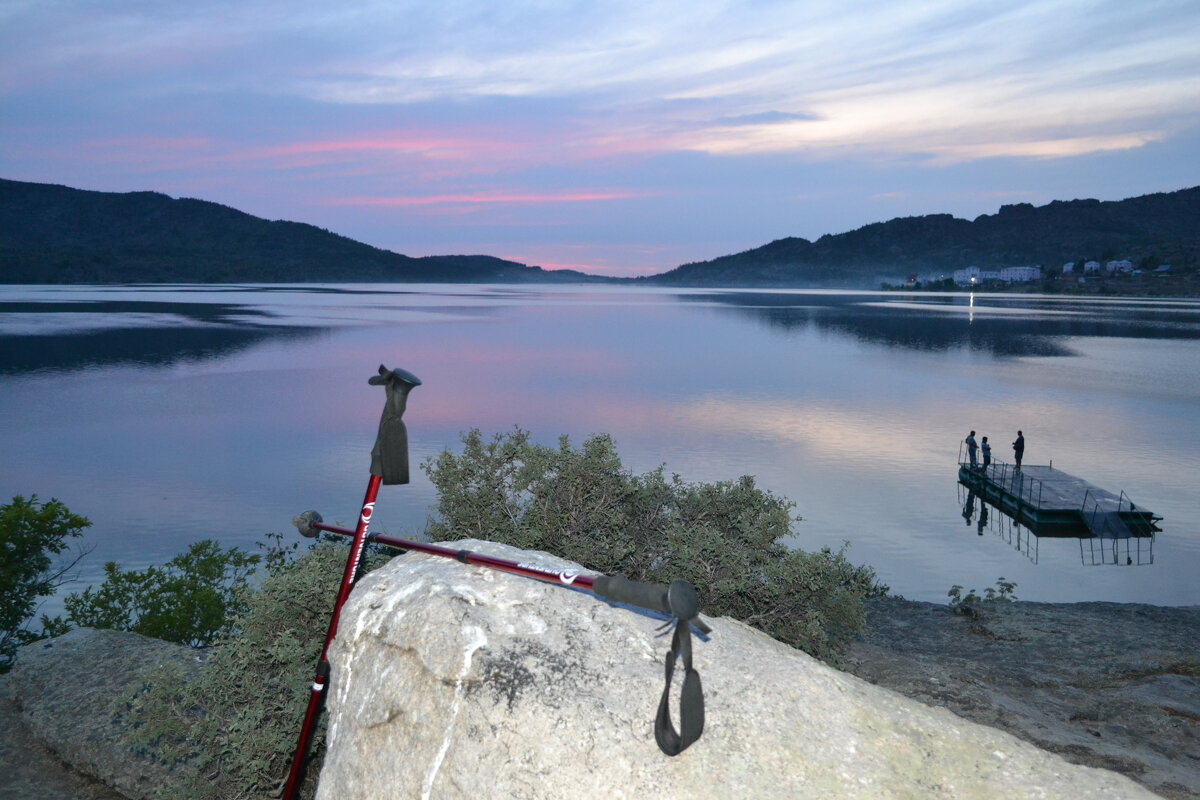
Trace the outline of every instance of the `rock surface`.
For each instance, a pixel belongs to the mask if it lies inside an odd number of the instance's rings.
[[[0,800],[26,800],[33,797],[39,800],[123,800],[123,796],[91,778],[78,772],[63,762],[39,740],[34,732],[27,726],[14,702],[7,675],[0,675]]]
[[[666,758],[653,743],[652,722],[661,686],[665,639],[654,634],[662,619],[600,601],[587,593],[413,553],[365,576],[344,610],[332,654],[329,745],[317,798],[473,797],[838,798],[1135,798],[1153,795],[1116,773],[1075,765],[1007,734],[930,707],[835,670],[727,617],[713,620],[712,638],[694,644],[707,702],[705,735],[677,758]],[[558,559],[484,542],[466,541],[455,546],[561,570],[575,567]]]
[[[1119,771],[1167,798],[1200,798],[1200,607],[1176,608],[1110,603],[1051,604],[1031,603],[985,603],[980,616],[972,618],[951,613],[947,606],[888,599],[872,603],[865,636],[850,647],[847,667],[855,675],[927,703],[945,707],[965,718],[1004,730],[1077,763]]]
[[[15,667],[4,680],[20,712],[22,727],[6,734],[2,752],[17,755],[26,730],[33,733],[40,745],[54,755],[39,764],[48,771],[41,777],[26,765],[18,765],[25,783],[0,784],[13,797],[43,797],[58,784],[80,794],[64,796],[102,800],[112,797],[112,792],[94,784],[99,783],[132,800],[151,800],[159,784],[176,778],[173,771],[124,745],[121,726],[111,718],[111,699],[136,685],[140,672],[164,661],[174,661],[186,669],[197,667],[197,650],[130,633],[86,628],[22,648]],[[53,758],[68,764],[85,778],[73,776],[64,770],[54,770]]]

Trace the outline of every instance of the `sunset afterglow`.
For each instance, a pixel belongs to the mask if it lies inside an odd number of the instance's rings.
[[[1111,200],[1200,184],[1200,47],[1200,5],[1189,2],[973,2],[832,4],[621,2],[584,6],[459,1],[434,5],[255,1],[233,6],[202,0],[189,4],[8,3],[0,8],[0,177],[106,191],[148,190],[218,202],[266,218],[305,222],[408,255],[474,253],[614,275],[649,274],[794,236],[813,238],[900,216],[945,212],[969,219],[1007,203],[1090,197]]]

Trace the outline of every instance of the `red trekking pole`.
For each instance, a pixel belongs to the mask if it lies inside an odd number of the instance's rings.
[[[675,627],[672,644],[665,661],[665,684],[655,721],[655,738],[661,750],[669,756],[677,755],[701,737],[704,724],[704,705],[700,677],[692,664],[690,626],[694,626],[703,634],[711,634],[711,628],[699,619],[699,599],[694,586],[679,579],[667,586],[635,582],[619,576],[587,576],[574,571],[557,571],[531,564],[520,563],[466,550],[457,550],[432,544],[373,534],[366,538],[373,542],[395,548],[458,560],[463,563],[590,591],[601,598],[671,615]],[[309,510],[293,518],[293,522],[302,534],[311,538],[325,532],[346,536],[357,536],[357,531],[325,524],[318,512]],[[670,716],[670,686],[677,657],[682,659],[685,672],[680,698],[680,730],[676,731]]]
[[[586,590],[608,600],[669,614],[674,625],[673,641],[665,660],[665,684],[655,720],[655,738],[661,750],[670,757],[678,754],[700,738],[704,725],[704,705],[700,677],[692,664],[690,627],[694,626],[704,635],[712,632],[699,618],[699,598],[692,584],[676,580],[668,586],[640,583],[617,576],[590,576],[571,571],[555,571],[531,564],[523,564],[478,553],[367,533],[380,483],[408,483],[406,432],[400,418],[404,410],[407,393],[421,381],[403,370],[388,371],[381,364],[378,377],[371,377],[370,384],[386,386],[389,395],[372,457],[371,478],[355,530],[325,524],[317,511],[307,511],[292,520],[303,536],[314,537],[323,532],[352,537],[352,545],[321,654],[289,776],[282,796],[283,800],[296,800],[303,782],[309,748],[317,719],[324,704],[329,675],[328,649],[337,630],[339,614],[360,573],[366,544],[374,542],[403,550],[456,559],[463,563]],[[670,715],[670,687],[676,660],[683,660],[684,674],[679,706],[680,727],[677,733]]]
[[[387,397],[376,441],[372,450],[371,473],[355,530],[347,532],[353,539],[321,652],[296,748],[282,796],[283,800],[295,800],[299,795],[308,761],[308,753],[319,716],[323,709],[329,677],[328,649],[336,633],[341,610],[361,572],[368,537],[367,533],[372,517],[380,484],[404,484],[409,483],[407,435],[402,419],[408,393],[422,382],[415,376],[402,369],[389,370],[381,364],[377,376],[370,377],[369,384],[385,386]]]

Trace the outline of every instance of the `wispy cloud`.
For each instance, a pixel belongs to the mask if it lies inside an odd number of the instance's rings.
[[[712,121],[714,126],[768,125],[786,122],[803,121],[813,121],[821,118],[817,114],[797,113],[792,113],[777,111],[768,111],[764,112],[730,117],[722,117]]]
[[[284,94],[323,103],[401,107],[417,103],[460,103],[482,98],[572,98],[573,128],[585,145],[628,136],[646,151],[684,146],[721,154],[863,150],[903,153],[922,152],[915,139],[946,139],[998,126],[1017,155],[1023,142],[1046,142],[1045,128],[1071,118],[1080,124],[1117,126],[1110,136],[1171,129],[1154,121],[1195,107],[1200,96],[1200,53],[1192,34],[1200,25],[1200,5],[1150,1],[1133,8],[1113,0],[1081,6],[1070,0],[1020,0],[1000,6],[979,0],[900,4],[878,0],[847,5],[722,3],[701,8],[672,0],[553,8],[519,1],[502,7],[460,0],[432,8],[415,2],[388,4],[351,3],[335,11],[320,3],[224,5],[218,16],[210,3],[139,8],[57,5],[8,15],[15,30],[3,39],[33,73],[87,70],[77,81],[139,72],[142,93],[192,91],[227,91]],[[680,100],[704,101],[689,111],[673,103]],[[221,19],[221,36],[211,36],[214,14]],[[1077,145],[1091,139],[1078,131],[1069,136]],[[530,119],[523,133],[532,134],[541,120]],[[1080,151],[1071,146],[1059,148],[1063,157]],[[1036,146],[1039,158],[1055,150]]]
[[[1158,169],[1179,185],[1200,181],[1197,126],[1200,119],[1200,3],[1183,0],[1009,0],[804,2],[638,0],[580,3],[388,0],[269,0],[163,3],[13,0],[0,5],[0,174],[111,189],[204,186],[215,199],[274,217],[298,217],[320,209],[349,232],[377,242],[393,235],[404,216],[460,222],[465,241],[479,225],[478,242],[498,229],[560,232],[617,248],[611,269],[674,257],[689,248],[752,246],[766,236],[831,232],[869,222],[875,213],[982,212],[997,192],[1052,200],[1148,183],[1145,154],[1170,150],[1180,164]],[[657,257],[619,248],[652,235],[670,238]],[[1103,171],[1074,166],[1088,159],[1108,159]],[[424,230],[413,224],[403,234],[418,239]],[[554,263],[578,263],[566,253]]]

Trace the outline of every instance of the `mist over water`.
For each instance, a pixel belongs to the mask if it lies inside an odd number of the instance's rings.
[[[422,531],[436,497],[418,463],[457,443],[460,432],[476,427],[490,434],[522,426],[543,442],[610,432],[628,469],[640,472],[662,465],[689,481],[715,481],[751,473],[762,487],[796,502],[795,545],[810,549],[850,542],[849,558],[871,564],[895,593],[942,603],[951,584],[982,589],[1004,575],[1025,600],[1200,604],[1200,504],[1193,498],[1200,467],[1200,302],[987,295],[430,285],[305,286],[0,287],[0,425],[6,457],[0,465],[0,494],[56,497],[94,521],[79,590],[111,559],[130,569],[164,561],[202,537],[252,549],[270,530],[294,537],[290,516],[312,507],[334,522],[352,522],[365,485],[384,392],[366,383],[380,363],[409,370],[424,381],[409,397],[407,415],[414,483],[382,489],[373,529],[405,537]],[[969,429],[990,437],[997,457],[1008,461],[1018,427],[1026,433],[1026,464],[1052,464],[1115,493],[1121,490],[1165,519],[1148,558],[1092,566],[1093,542],[1032,536],[995,510],[981,528],[978,513],[967,519],[957,476],[958,445]]]

